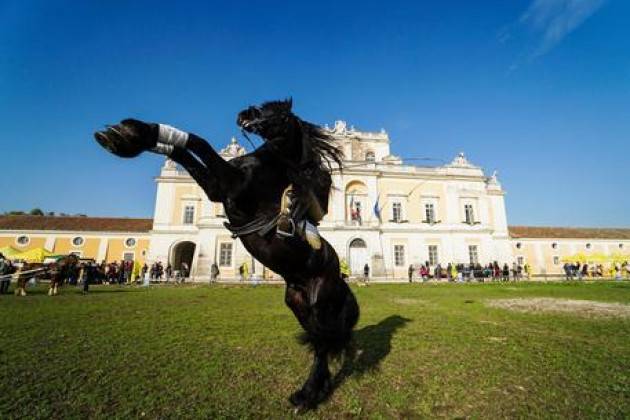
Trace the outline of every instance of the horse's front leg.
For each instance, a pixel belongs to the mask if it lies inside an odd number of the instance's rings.
[[[115,155],[122,157],[134,157],[144,151],[148,151],[167,156],[185,168],[197,183],[201,186],[212,201],[223,201],[226,196],[238,192],[244,180],[243,172],[226,161],[203,139],[191,133],[184,132],[168,125],[148,123],[132,119],[128,119],[94,135],[99,144]]]

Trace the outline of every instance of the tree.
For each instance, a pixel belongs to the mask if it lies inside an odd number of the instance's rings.
[[[37,208],[33,208],[30,212],[29,214],[35,216],[43,216],[44,214],[44,213],[41,209]]]

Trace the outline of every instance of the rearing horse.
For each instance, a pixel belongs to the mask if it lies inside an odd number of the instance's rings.
[[[225,225],[241,239],[246,249],[260,262],[282,276],[286,282],[285,301],[306,333],[306,340],[313,348],[314,358],[310,373],[302,387],[291,395],[289,401],[300,410],[314,408],[332,392],[331,377],[328,364],[329,357],[346,349],[359,316],[359,308],[353,293],[340,275],[339,260],[334,248],[322,238],[317,248],[308,244],[303,231],[317,222],[310,215],[309,208],[317,207],[322,214],[326,212],[331,185],[330,166],[332,160],[341,167],[342,153],[328,134],[317,126],[302,120],[292,113],[292,102],[288,100],[268,102],[259,107],[250,107],[238,114],[237,123],[242,130],[260,136],[265,143],[251,153],[226,161],[202,138],[166,125],[147,123],[129,118],[116,125],[95,134],[96,140],[114,155],[130,158],[146,151],[164,154],[182,166],[201,187],[211,201],[223,203],[229,223]],[[278,234],[282,201],[289,186],[293,189],[294,204],[289,217],[294,226],[292,234]]]

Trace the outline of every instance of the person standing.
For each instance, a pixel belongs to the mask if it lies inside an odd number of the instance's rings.
[[[173,272],[172,267],[170,263],[167,263],[167,265],[165,269],[165,274],[166,282],[169,283],[169,282],[172,277]]]
[[[210,275],[210,283],[216,283],[219,275],[220,275],[220,272],[216,262],[213,262],[211,266]]]
[[[146,262],[145,262],[142,267],[141,272],[141,278],[144,283],[144,280],[147,275],[148,270],[148,266]]]
[[[340,272],[342,280],[346,281],[347,282],[349,278],[350,274],[350,270],[347,262],[345,258],[340,259]]]
[[[449,263],[450,267],[450,274],[451,281],[457,281],[458,277],[458,271],[456,265],[457,264],[453,264]]]
[[[240,280],[241,282],[245,282],[248,279],[249,273],[247,262],[243,262],[239,268]]]
[[[8,294],[9,287],[10,281],[9,270],[10,272],[10,267],[7,259],[5,259],[4,255],[0,253],[0,294]]]
[[[363,270],[365,284],[367,284],[369,280],[370,270],[368,263],[365,263]]]
[[[190,273],[190,268],[187,262],[182,262],[180,271],[181,273],[181,281],[182,283],[189,277]]]
[[[408,270],[408,279],[409,283],[411,283],[413,282],[413,278],[414,268],[413,264],[410,264]]]
[[[88,262],[83,269],[83,294],[87,294],[89,291],[89,284],[94,280],[95,268],[95,267],[92,262]]]
[[[509,277],[510,271],[509,267],[507,263],[504,263],[504,264],[502,272],[502,281],[507,282],[505,281],[509,281]]]
[[[440,279],[441,281],[441,276],[442,272],[441,265],[438,263],[435,268],[434,271],[434,279],[439,281]]]

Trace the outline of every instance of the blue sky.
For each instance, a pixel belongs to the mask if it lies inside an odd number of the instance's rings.
[[[509,224],[593,226],[629,226],[628,162],[630,155],[630,2],[619,0],[561,0],[404,2],[260,1],[245,2],[73,1],[4,1],[0,3],[0,161],[2,166],[0,211],[38,207],[48,211],[115,216],[152,217],[160,157],[146,154],[135,160],[122,160],[106,153],[92,139],[92,131],[128,116],[168,123],[201,134],[216,147],[223,147],[236,132],[235,114],[248,104],[292,95],[296,114],[321,125],[341,118],[363,130],[386,129],[391,135],[393,152],[404,157],[429,157],[448,161],[460,150],[489,173],[497,169],[505,190]]]

